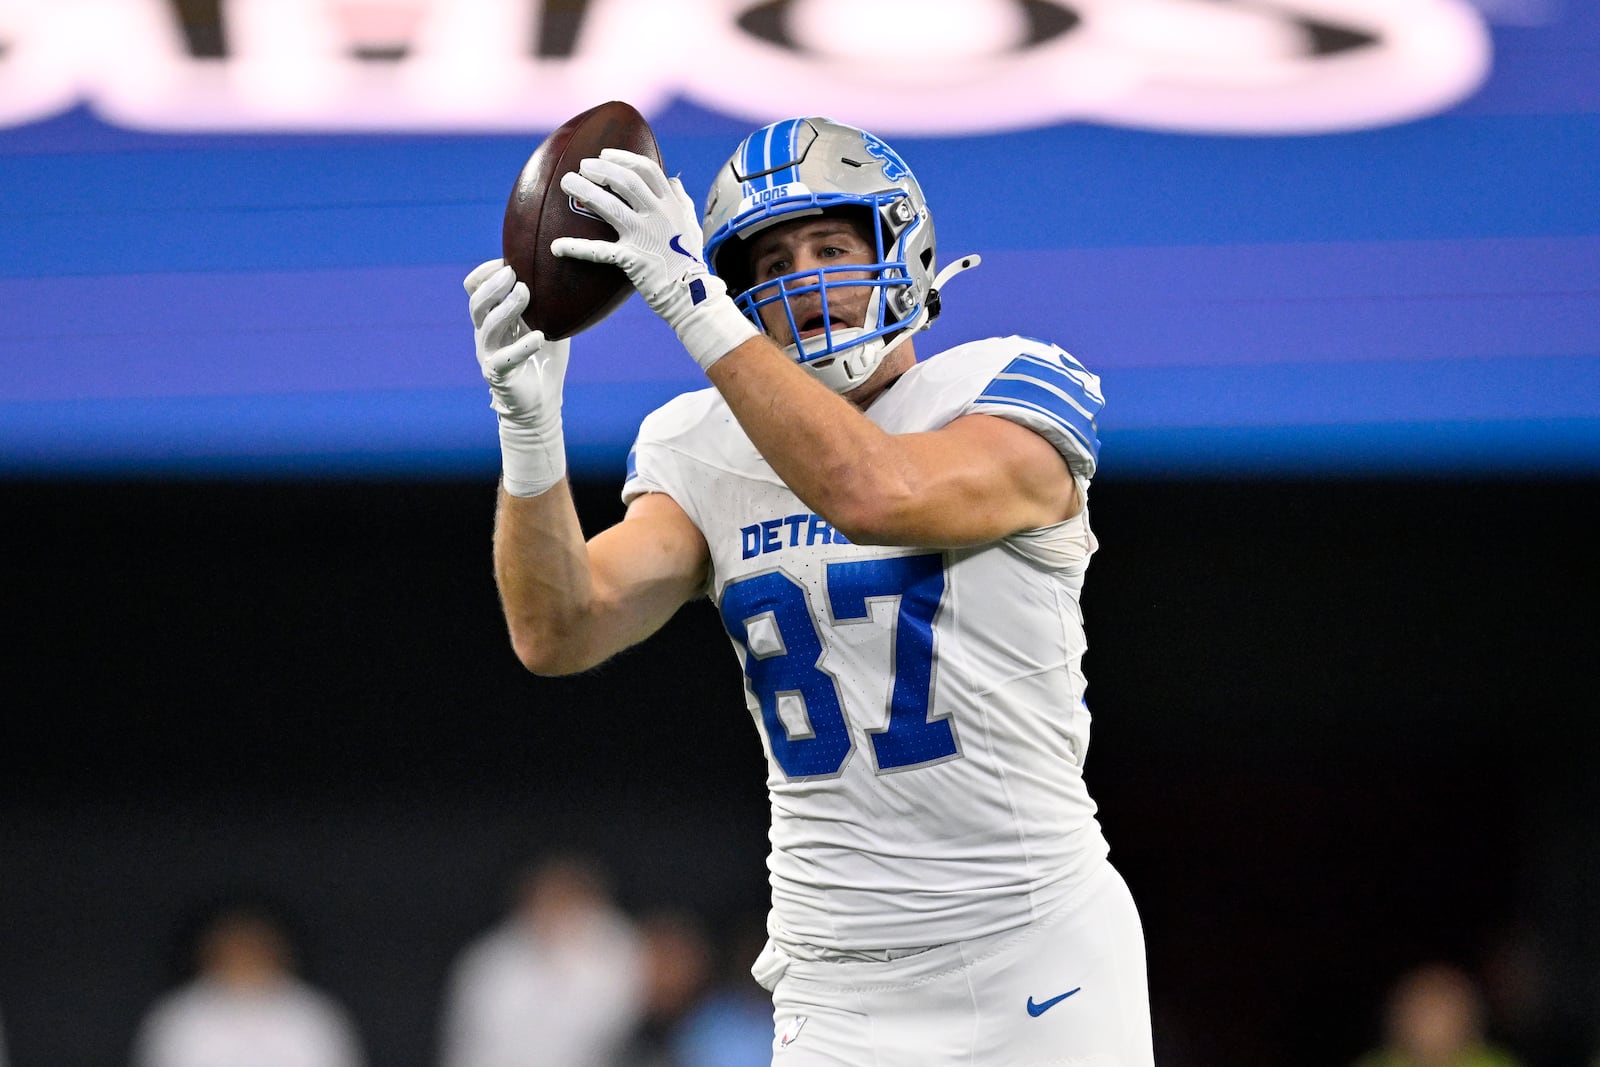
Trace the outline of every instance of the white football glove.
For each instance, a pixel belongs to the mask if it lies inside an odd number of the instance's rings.
[[[481,263],[464,280],[475,337],[477,361],[491,394],[491,405],[498,414],[504,488],[513,496],[537,496],[564,477],[566,465],[561,413],[563,379],[571,346],[568,340],[546,341],[542,332],[529,330],[520,318],[530,299],[527,288],[500,258]]]
[[[616,242],[565,237],[554,240],[550,249],[556,254],[620,267],[652,309],[673,328],[692,357],[705,369],[758,332],[728,298],[725,282],[710,273],[703,259],[703,241],[698,213],[678,178],[668,179],[659,165],[649,158],[620,149],[605,148],[598,158],[583,159],[578,171],[564,175],[560,186],[619,232]]]

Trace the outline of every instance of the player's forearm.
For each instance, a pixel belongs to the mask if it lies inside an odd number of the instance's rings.
[[[752,338],[713,365],[708,373],[756,448],[799,498],[853,541],[886,543],[900,540],[906,514],[916,501],[916,485],[899,441],[876,425],[848,400],[829,389],[788,358],[765,337]]]
[[[1029,429],[983,414],[957,420],[937,433],[892,434],[883,430],[853,403],[836,394],[764,340],[756,338],[714,365],[708,372],[756,447],[797,495],[838,530],[857,543],[937,547],[973,545],[1064,520],[1077,512],[1080,499],[1069,469],[1051,444]]]
[[[594,597],[587,548],[565,479],[537,497],[516,497],[500,489],[495,525],[493,553],[496,579],[513,650],[527,669],[539,675],[569,674],[594,666],[582,640]]]

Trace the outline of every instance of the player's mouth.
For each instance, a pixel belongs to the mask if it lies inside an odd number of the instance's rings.
[[[798,336],[801,340],[811,338],[832,329],[841,329],[848,328],[848,324],[842,319],[837,316],[826,317],[820,314],[801,320]]]

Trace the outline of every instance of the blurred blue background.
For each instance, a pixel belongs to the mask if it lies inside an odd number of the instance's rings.
[[[977,251],[985,265],[950,284],[943,316],[921,351],[1000,331],[1047,337],[1068,348],[1106,380],[1105,471],[1120,474],[1600,471],[1600,11],[1528,3],[1510,7],[1543,17],[1494,26],[1488,78],[1444,113],[1367,129],[1272,136],[1176,132],[1076,123],[964,136],[890,135],[919,176],[934,206],[942,259]],[[493,472],[496,444],[471,355],[460,277],[499,250],[500,215],[516,171],[551,125],[502,133],[170,133],[120,129],[83,106],[0,132],[0,473],[19,475],[94,473],[427,475]],[[704,382],[637,299],[578,341],[566,399],[569,440],[580,475],[618,471],[639,418],[659,401]],[[752,123],[678,99],[649,109],[666,159],[696,198]]]

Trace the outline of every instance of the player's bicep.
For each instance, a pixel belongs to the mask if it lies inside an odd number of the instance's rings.
[[[592,588],[596,615],[611,620],[604,638],[609,654],[641,641],[664,625],[681,606],[704,591],[709,567],[709,549],[697,526],[674,500],[662,493],[648,493],[633,500],[623,521],[594,536],[589,543]]]

